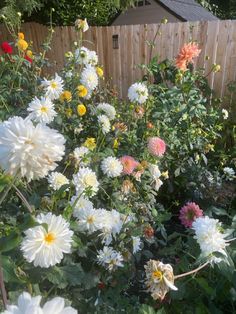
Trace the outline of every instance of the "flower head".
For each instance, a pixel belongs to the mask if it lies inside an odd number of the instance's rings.
[[[81,214],[80,213],[81,210],[85,210],[85,211],[93,209],[93,203],[91,201],[84,197],[82,196],[76,195],[72,197],[70,203],[73,208],[74,208],[73,212],[73,216],[77,218],[79,218]]]
[[[148,290],[146,291],[151,292],[152,299],[156,300],[163,300],[166,294],[170,289],[174,290],[178,290],[174,285],[174,279],[173,270],[171,266],[172,265],[162,263],[162,262],[155,260],[149,260],[147,264],[148,265],[143,266],[145,267],[146,277],[146,283]]]
[[[193,202],[188,202],[186,205],[181,208],[179,218],[182,224],[187,228],[191,228],[194,220],[199,217],[203,216],[203,212],[197,204]]]
[[[89,26],[87,22],[87,21],[86,17],[83,21],[83,19],[77,19],[75,22],[75,26],[78,30],[82,30],[82,32],[86,32],[89,28]]]
[[[102,130],[102,133],[105,134],[109,132],[111,127],[110,121],[109,120],[107,116],[105,115],[99,115],[98,118],[98,122]]]
[[[98,258],[98,264],[99,264],[108,269],[110,272],[113,271],[119,267],[123,267],[123,258],[120,252],[115,251],[112,247],[104,246],[103,250],[98,251],[97,260]]]
[[[234,169],[229,167],[224,167],[223,169],[224,175],[224,177],[229,181],[231,181],[236,178]]]
[[[12,46],[7,42],[3,42],[1,45],[1,47],[4,53],[8,54],[12,54],[13,50]]]
[[[141,250],[141,243],[142,243],[140,239],[140,237],[134,236],[132,236],[133,252],[133,254],[137,254],[136,253]]]
[[[123,173],[128,175],[132,174],[135,169],[136,169],[139,164],[140,163],[136,161],[133,157],[127,155],[122,157],[121,156],[120,160],[123,166]]]
[[[79,169],[78,173],[73,175],[73,183],[75,186],[76,190],[78,194],[84,193],[86,194],[87,192],[89,196],[92,196],[96,194],[98,190],[99,183],[97,180],[96,174],[91,169],[86,167],[83,167]]]
[[[58,190],[64,185],[69,184],[69,180],[61,173],[57,172],[53,172],[48,176],[48,180],[50,187],[54,190]]]
[[[39,266],[45,268],[47,268],[61,262],[63,258],[63,253],[70,253],[71,249],[72,238],[73,232],[69,229],[69,225],[66,221],[62,216],[56,216],[50,212],[46,214],[41,214],[36,217],[36,221],[41,224],[47,224],[47,229],[43,226],[37,226],[29,229],[25,231],[25,237],[22,242],[21,249],[25,258],[29,263],[33,262],[34,266]]]
[[[46,302],[42,308],[43,314],[76,314],[78,313],[77,310],[76,310],[70,306],[65,306],[65,301],[63,298],[59,297],[55,297],[51,300]]]
[[[81,82],[88,90],[92,91],[97,88],[98,82],[98,77],[96,71],[96,69],[90,65],[87,65],[83,70],[81,74]]]
[[[105,174],[109,177],[116,177],[121,175],[123,168],[122,164],[119,159],[111,156],[104,159],[103,160],[101,164],[101,168],[104,174]]]
[[[114,107],[111,105],[107,103],[101,103],[96,107],[97,111],[102,113],[106,115],[110,120],[114,120],[116,115],[116,111]]]
[[[49,123],[53,121],[55,116],[57,115],[56,111],[54,109],[54,105],[50,99],[49,98],[41,97],[40,99],[36,97],[29,103],[29,106],[26,110],[30,112],[29,117],[30,119],[36,122],[43,123]]]
[[[85,105],[81,104],[78,104],[77,107],[77,112],[79,116],[84,116],[85,115],[87,110]]]
[[[198,47],[198,44],[191,42],[192,43],[185,44],[181,49],[176,59],[176,63],[175,61],[176,67],[177,67],[183,71],[184,71],[187,69],[187,65],[190,63],[192,63],[194,58],[198,57],[201,51]]]
[[[78,211],[76,213],[77,223],[80,231],[85,231],[89,233],[92,233],[97,231],[101,229],[102,223],[101,211],[98,210],[93,208],[88,207],[86,208],[82,208]]]
[[[53,100],[59,98],[63,91],[63,86],[64,86],[62,78],[56,73],[55,76],[55,78],[51,80],[44,79],[42,82],[42,86],[44,89],[46,94],[45,95],[51,99]]]
[[[220,231],[221,225],[218,219],[209,218],[208,215],[203,217],[196,218],[194,222],[192,223],[192,227],[195,232],[195,238],[200,246],[201,252],[202,257],[207,258],[213,263],[218,263],[223,259],[214,256],[214,252],[218,252],[227,257],[227,254],[225,250],[227,244],[224,238],[228,236]]]
[[[96,68],[96,72],[99,77],[103,77],[104,73],[104,72],[102,68],[97,66]]]
[[[222,109],[223,119],[226,120],[228,119],[229,115],[228,111],[226,109]]]
[[[157,137],[150,137],[148,141],[148,149],[149,151],[152,155],[160,157],[161,156],[165,153],[166,149],[166,145],[164,141],[161,139]]]
[[[83,162],[83,158],[84,160],[86,156],[89,152],[89,149],[87,147],[83,146],[79,147],[78,147],[74,149],[73,155],[77,162],[77,163],[81,163],[82,160]]]
[[[83,145],[84,146],[88,148],[90,150],[92,150],[96,148],[96,139],[94,138],[87,138]]]
[[[147,100],[148,96],[148,90],[146,86],[142,83],[135,83],[129,87],[128,94],[128,98],[131,100],[129,101],[140,103],[138,104],[142,104]]]
[[[56,162],[60,161],[63,157],[65,148],[64,145],[65,141],[64,137],[55,130],[41,124],[34,126],[30,120],[25,119],[25,120],[20,117],[14,117],[0,124],[0,167],[12,176],[18,173],[23,177],[26,177],[29,181],[33,179],[43,178],[47,175],[49,171],[53,171],[57,166]]]
[[[60,96],[60,101],[64,102],[65,101],[70,102],[72,99],[72,95],[70,91],[66,90],[65,91],[64,90]]]
[[[17,46],[19,50],[23,51],[27,50],[28,46],[28,43],[23,39],[19,39],[17,42]]]
[[[77,93],[79,97],[83,97],[87,96],[88,92],[87,88],[83,85],[78,85],[77,88]]]

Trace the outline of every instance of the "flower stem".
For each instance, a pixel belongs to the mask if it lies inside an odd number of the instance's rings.
[[[209,263],[209,261],[207,261],[207,262],[195,269],[191,271],[178,275],[174,277],[175,280],[181,278],[195,273],[207,266]]]
[[[2,297],[4,308],[6,309],[8,303],[6,290],[4,282],[3,273],[2,267],[1,264],[1,259],[0,261],[0,289]]]
[[[16,191],[17,196],[20,198],[25,205],[31,214],[33,212],[31,207],[30,205],[24,196],[18,188],[13,184],[12,187],[13,185],[13,187]]]

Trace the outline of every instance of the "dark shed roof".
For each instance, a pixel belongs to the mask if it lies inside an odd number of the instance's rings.
[[[193,0],[156,0],[156,2],[163,6],[165,8],[169,11],[174,13],[176,16],[185,21],[190,21],[211,20],[218,20],[218,18],[199,4]]]

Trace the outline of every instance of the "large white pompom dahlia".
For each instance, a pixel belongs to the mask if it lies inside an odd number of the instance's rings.
[[[64,137],[55,130],[41,124],[34,126],[31,121],[20,117],[14,117],[0,124],[0,167],[7,173],[11,175],[19,174],[22,177],[26,177],[28,181],[45,177],[49,171],[53,171],[57,166],[56,162],[60,161],[64,154],[65,147],[64,145],[65,141]]]
[[[109,156],[103,160],[101,164],[101,168],[104,174],[105,174],[109,177],[115,177],[120,176],[123,170],[123,166],[119,159],[115,158],[116,157]]]
[[[45,226],[41,225],[31,228],[25,231],[25,237],[22,242],[21,249],[25,258],[29,262],[33,262],[34,266],[39,266],[45,268],[47,268],[61,262],[63,258],[63,253],[70,253],[71,249],[72,238],[73,232],[69,228],[69,223],[61,216],[57,216],[51,213],[46,214],[41,214],[37,216],[36,221],[41,224],[47,224],[47,229]]]
[[[140,103],[138,104],[142,104],[147,100],[148,96],[148,90],[145,84],[141,83],[133,83],[129,88],[128,93],[128,98],[131,100],[129,101]]]

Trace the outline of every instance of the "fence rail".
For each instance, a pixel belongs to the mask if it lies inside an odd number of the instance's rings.
[[[236,79],[236,21],[227,20],[223,21],[217,21],[191,22],[179,23],[138,25],[99,27],[91,27],[85,34],[85,44],[88,48],[96,50],[99,56],[100,63],[104,66],[104,70],[106,77],[111,79],[112,84],[116,87],[121,97],[125,97],[130,84],[136,80],[142,78],[142,70],[136,65],[141,64],[146,64],[149,62],[150,48],[146,42],[152,41],[158,28],[161,34],[157,36],[153,50],[153,55],[158,55],[160,61],[167,58],[174,59],[182,45],[190,40],[197,41],[202,51],[196,62],[196,67],[200,67],[205,68],[205,73],[209,73],[213,63],[221,64],[221,71],[217,73],[211,73],[208,78],[211,87],[214,88],[219,96],[224,96],[226,89],[226,85],[231,81]],[[46,55],[52,60],[57,61],[53,70],[59,70],[63,65],[65,52],[71,50],[71,44],[78,39],[74,27],[56,27],[52,43],[52,50]],[[36,23],[26,23],[22,27],[27,39],[33,41],[33,46],[35,51],[42,50],[41,46],[47,35],[47,27]],[[6,31],[2,25],[0,28],[0,38],[3,40],[10,40],[10,36]]]

